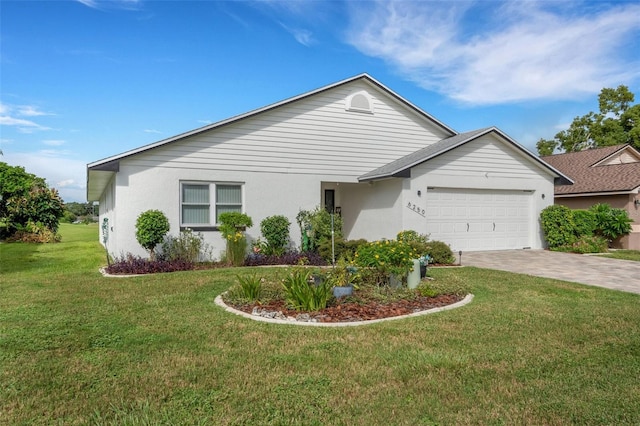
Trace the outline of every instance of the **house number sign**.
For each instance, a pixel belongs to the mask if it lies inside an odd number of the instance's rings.
[[[407,206],[407,208],[419,214],[424,217],[425,215],[425,209],[422,209],[417,205],[415,203],[409,202]]]

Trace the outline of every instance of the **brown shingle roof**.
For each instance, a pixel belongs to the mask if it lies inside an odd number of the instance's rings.
[[[594,165],[606,158],[628,147],[630,145],[618,145],[607,147],[541,157],[545,161],[574,180],[574,185],[563,185],[555,186],[555,195],[561,195],[594,193],[607,192],[619,192],[630,191],[640,186],[640,162],[610,165]]]

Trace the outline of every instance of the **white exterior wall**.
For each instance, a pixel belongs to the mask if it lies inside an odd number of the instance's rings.
[[[115,207],[116,195],[115,184],[116,180],[114,176],[107,186],[99,202],[99,240],[106,248],[109,253],[113,253],[117,248],[117,238],[114,233],[114,225],[116,222],[116,212]],[[106,218],[107,222],[106,239],[106,245],[104,244],[105,238],[105,234],[103,228],[103,222]]]
[[[427,209],[426,198],[428,187],[445,188],[510,190],[532,191],[532,198],[530,220],[530,228],[532,232],[530,243],[533,249],[544,248],[544,238],[539,222],[539,216],[542,209],[553,204],[554,178],[544,169],[515,148],[491,135],[486,135],[413,168],[410,179],[406,179],[403,183],[402,221],[405,229],[412,229],[426,234],[427,223],[425,218],[408,208],[408,204],[415,205],[418,210]],[[416,194],[421,190],[421,196]]]
[[[345,185],[340,185],[340,189],[342,204],[343,230],[346,239],[364,239],[371,241],[382,239],[395,239],[397,234],[402,228],[402,216],[401,212],[402,200],[402,179],[393,178],[376,182]]]

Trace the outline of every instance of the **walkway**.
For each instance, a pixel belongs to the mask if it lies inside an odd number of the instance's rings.
[[[462,265],[467,266],[474,266],[484,268],[501,270],[530,275],[551,278],[597,286],[640,294],[640,262],[606,258],[598,256],[589,256],[541,250],[504,250],[506,251],[462,252]]]

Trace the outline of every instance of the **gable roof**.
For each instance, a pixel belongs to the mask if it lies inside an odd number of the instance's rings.
[[[131,150],[87,164],[88,169],[103,170],[106,165],[115,161],[176,141],[234,123],[265,112],[309,97],[358,80],[364,81],[380,89],[406,107],[434,124],[449,134],[453,135],[457,134],[457,132],[382,84],[366,73],[362,73],[353,77],[289,98],[243,114],[238,115],[165,139]]]
[[[561,196],[582,196],[597,193],[621,193],[635,191],[640,185],[640,162],[617,164],[608,164],[604,161],[631,149],[634,156],[640,155],[632,146],[626,144],[586,150],[577,152],[565,153],[542,157],[542,159],[573,179],[575,183],[571,186],[561,185],[555,187],[555,194]]]
[[[494,133],[498,135],[519,150],[532,161],[542,166],[556,176],[561,179],[562,183],[571,183],[571,179],[569,179],[562,173],[550,165],[535,156],[504,133],[495,127],[489,127],[458,134],[442,140],[376,169],[363,175],[358,178],[359,181],[367,181],[391,177],[402,177],[407,176],[410,169],[415,166],[452,150],[471,141],[487,134]]]

